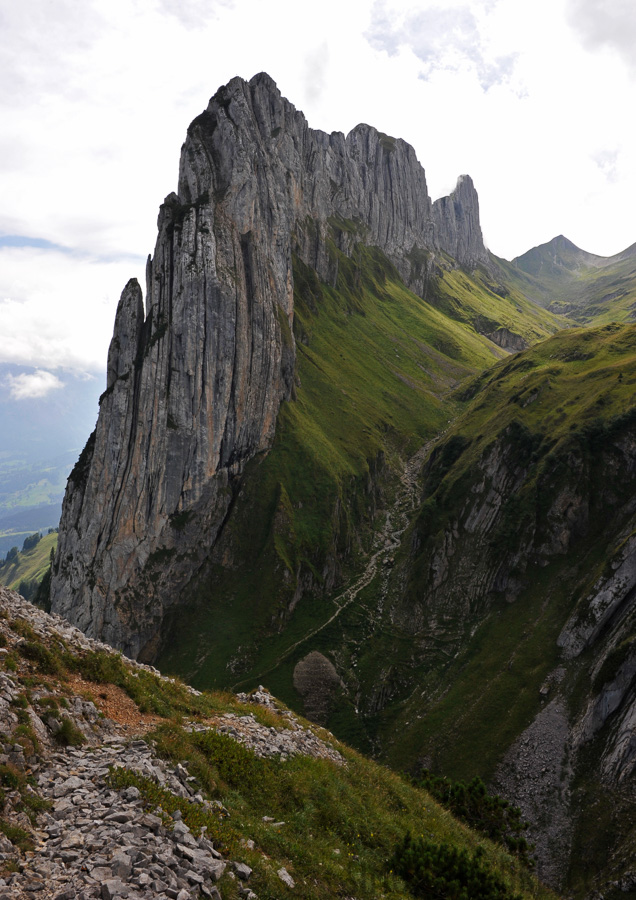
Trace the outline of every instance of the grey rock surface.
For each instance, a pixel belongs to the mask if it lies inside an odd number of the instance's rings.
[[[51,591],[52,608],[89,634],[148,662],[156,655],[163,617],[214,545],[230,505],[237,475],[252,456],[271,447],[280,403],[292,396],[294,363],[292,253],[296,254],[326,282],[335,282],[338,260],[329,250],[328,236],[346,254],[358,239],[383,250],[412,289],[422,291],[435,255],[446,253],[468,267],[488,260],[481,236],[477,196],[470,178],[463,175],[451,197],[431,204],[424,172],[412,147],[362,124],[345,135],[311,130],[302,114],[283,98],[271,78],[261,73],[248,82],[235,78],[219,90],[189,128],[182,150],[177,193],[171,193],[160,208],[155,254],[148,260],[145,311],[138,283],[131,280],[122,293],[108,357],[108,377],[96,429],[69,480],[63,510]]]

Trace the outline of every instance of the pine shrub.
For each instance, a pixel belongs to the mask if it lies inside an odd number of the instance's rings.
[[[402,877],[415,897],[433,897],[439,900],[521,900],[520,895],[512,893],[502,879],[488,867],[483,849],[478,847],[471,855],[467,850],[457,848],[445,842],[440,843],[413,837],[409,832],[397,846],[389,863],[393,872]]]

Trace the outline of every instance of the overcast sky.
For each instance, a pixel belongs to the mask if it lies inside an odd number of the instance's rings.
[[[311,127],[346,132],[362,121],[411,143],[424,167],[432,199],[448,193],[461,173],[471,174],[479,194],[483,235],[492,252],[509,259],[562,232],[583,249],[603,255],[615,254],[636,241],[636,127],[636,4],[631,0],[418,0],[321,0],[316,4],[266,0],[0,0],[0,324],[0,362],[35,367],[0,387],[20,397],[60,390],[68,373],[102,376],[117,300],[128,278],[135,275],[143,285],[145,258],[154,248],[158,205],[176,186],[179,151],[189,122],[206,107],[209,97],[235,74],[248,79],[261,70],[269,72],[285,96],[305,113]]]

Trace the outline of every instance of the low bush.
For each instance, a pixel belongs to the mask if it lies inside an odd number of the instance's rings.
[[[528,827],[528,823],[522,821],[520,809],[497,795],[489,795],[481,778],[475,777],[469,784],[433,774],[425,770],[417,784],[426,790],[456,817],[492,840],[503,844],[527,865],[532,866],[532,861],[528,854],[533,848],[525,839],[521,833]]]
[[[61,674],[63,670],[63,666],[59,658],[47,647],[42,642],[26,640],[18,645],[18,650],[21,656],[35,663],[42,674],[56,675]]]
[[[76,747],[82,745],[86,740],[85,736],[81,732],[70,719],[63,716],[60,720],[60,726],[59,730],[55,732],[55,740],[63,746],[72,746]]]
[[[392,870],[406,881],[412,894],[416,897],[433,897],[437,900],[521,900],[520,895],[512,893],[502,879],[488,867],[483,848],[477,848],[471,855],[467,850],[458,848],[446,843],[438,844],[420,837],[415,839],[408,833],[396,847],[389,863]]]

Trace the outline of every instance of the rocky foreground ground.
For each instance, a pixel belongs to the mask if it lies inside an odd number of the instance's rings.
[[[224,815],[221,803],[204,799],[184,764],[168,764],[157,756],[152,741],[143,737],[159,720],[157,716],[141,715],[132,700],[112,684],[89,685],[79,677],[59,679],[38,677],[24,645],[34,636],[78,653],[97,650],[112,653],[109,647],[89,639],[58,616],[49,616],[14,593],[0,588],[0,780],[3,794],[0,815],[0,900],[87,900],[91,898],[141,900],[180,900],[221,897],[217,883],[223,876],[232,878],[232,894],[256,899],[250,887],[251,868],[239,858],[223,858],[203,829],[193,834],[178,810],[169,815],[160,807],[151,810],[136,786],[113,787],[112,771],[125,770],[141,774],[185,801]],[[186,724],[185,728],[217,730],[250,747],[257,755],[286,758],[299,753],[343,763],[341,755],[313,731],[302,726],[289,711],[284,711],[285,729],[260,724],[248,705],[274,706],[272,697],[263,689],[249,696],[239,695],[245,703],[245,715],[224,713],[211,722]],[[294,889],[293,877],[282,867],[278,873],[282,896]],[[138,670],[150,668],[130,662]],[[86,699],[88,686],[93,699]]]

